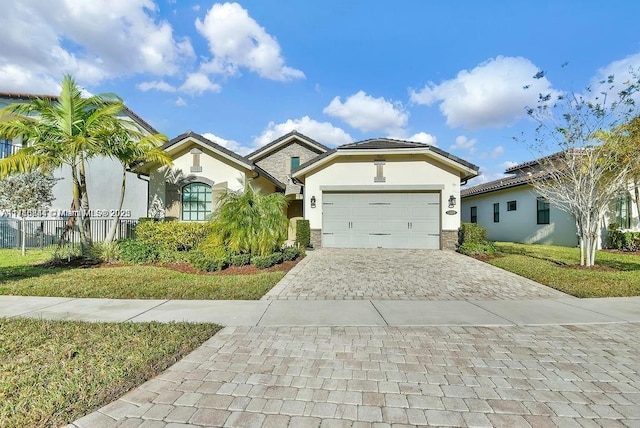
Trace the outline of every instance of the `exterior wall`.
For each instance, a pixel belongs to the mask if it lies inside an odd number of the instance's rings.
[[[96,158],[87,162],[87,181],[90,206],[91,210],[117,210],[119,203],[122,179],[122,165],[116,160],[105,158]],[[127,173],[125,198],[122,210],[131,211],[131,218],[145,217],[147,213],[147,203],[148,183],[144,177],[138,178],[134,173]],[[69,210],[72,202],[72,181],[70,168],[65,166],[56,170],[54,176],[61,179],[55,184],[53,191],[55,200],[52,204],[52,210]]]
[[[549,244],[573,247],[578,245],[574,218],[567,213],[558,209],[551,204],[550,209],[550,224],[537,225],[537,195],[530,185],[526,185],[464,198],[461,205],[463,222],[470,222],[470,207],[477,206],[477,224],[487,230],[487,235],[490,240],[522,243]],[[500,203],[500,218],[498,223],[493,222],[493,203]],[[507,201],[517,201],[517,209],[513,211],[507,211]]]
[[[458,241],[458,230],[441,230],[441,249],[446,250],[456,250],[457,245]]]
[[[172,167],[165,167],[154,170],[150,176],[148,205],[149,203],[149,217],[170,217],[181,218],[181,189],[187,183],[200,181],[212,185],[213,205],[215,209],[217,197],[222,191],[229,190],[239,191],[244,189],[246,178],[246,172],[241,168],[218,154],[198,146],[202,151],[200,158],[201,171],[196,173],[190,172],[194,156],[189,152],[196,144],[184,147],[177,153],[173,155],[174,161]],[[255,180],[255,188],[259,191],[270,192],[274,191],[274,186],[264,178],[260,177]]]
[[[460,217],[459,212],[453,215],[447,215],[449,195],[454,195],[459,202],[460,180],[458,173],[446,166],[426,157],[399,155],[385,155],[384,176],[385,182],[373,182],[376,175],[376,166],[374,162],[377,158],[373,156],[345,158],[340,158],[321,169],[306,176],[305,181],[304,215],[310,222],[311,230],[322,228],[322,194],[321,187],[330,185],[349,186],[368,185],[377,187],[382,191],[387,186],[440,185],[444,186],[441,195],[441,229],[446,230],[458,230],[460,223]],[[316,199],[316,208],[311,208],[310,200],[313,195]],[[452,209],[459,211],[459,205]]]
[[[316,157],[319,153],[293,140],[292,142],[284,146],[273,152],[271,152],[265,157],[256,161],[255,164],[262,168],[272,175],[281,182],[286,184],[290,175],[290,161],[291,157],[299,157],[302,164]]]

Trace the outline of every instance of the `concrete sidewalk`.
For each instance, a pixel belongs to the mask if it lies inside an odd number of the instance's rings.
[[[226,301],[178,300],[136,300],[7,296],[0,296],[0,317],[26,317],[59,320],[95,321],[118,322],[170,321],[211,322],[227,326],[394,326],[535,325],[610,323],[640,322],[640,297],[591,299],[476,300],[418,301],[397,300],[309,301],[294,300]]]

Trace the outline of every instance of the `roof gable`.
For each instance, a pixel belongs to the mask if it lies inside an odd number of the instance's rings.
[[[322,144],[302,134],[295,130],[293,130],[249,154],[246,157],[251,160],[256,160],[261,157],[265,157],[269,154],[273,152],[295,140],[310,148],[319,154],[329,151],[330,149]]]

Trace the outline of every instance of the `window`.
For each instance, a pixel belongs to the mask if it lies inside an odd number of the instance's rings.
[[[500,213],[499,212],[499,203],[494,203],[493,206],[493,220],[495,223],[499,222]]]
[[[182,192],[182,220],[193,221],[202,221],[207,219],[207,216],[211,214],[212,210],[212,193],[211,188],[209,185],[202,183],[192,183],[183,187]]]
[[[516,211],[517,209],[517,202],[515,201],[508,201],[507,204],[507,211]]]
[[[290,162],[290,171],[292,171],[300,166],[300,158],[298,157],[291,157]]]
[[[537,224],[550,224],[550,205],[547,199],[539,197],[541,198],[537,198]]]
[[[631,228],[631,199],[628,194],[619,196],[616,200],[615,211],[615,217],[614,222],[619,225],[619,227],[623,229],[627,229]]]
[[[0,140],[0,159],[5,158],[13,154],[15,149],[13,144],[12,144],[11,140],[1,139]]]
[[[476,208],[475,206],[470,208],[470,222],[473,223],[477,223],[477,206]]]

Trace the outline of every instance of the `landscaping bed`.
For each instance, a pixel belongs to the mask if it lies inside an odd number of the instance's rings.
[[[495,245],[497,252],[496,256],[489,257],[485,256],[479,258],[488,263],[577,297],[617,297],[640,296],[640,255],[633,253],[628,253],[617,251],[597,251],[596,266],[588,268],[580,267],[579,262],[580,253],[578,248],[574,248],[546,245],[535,245],[497,242]]]
[[[197,347],[217,332],[221,327],[212,324],[166,323],[93,323],[0,318],[0,423],[1,427],[63,426],[118,398],[131,389],[161,372]]]

